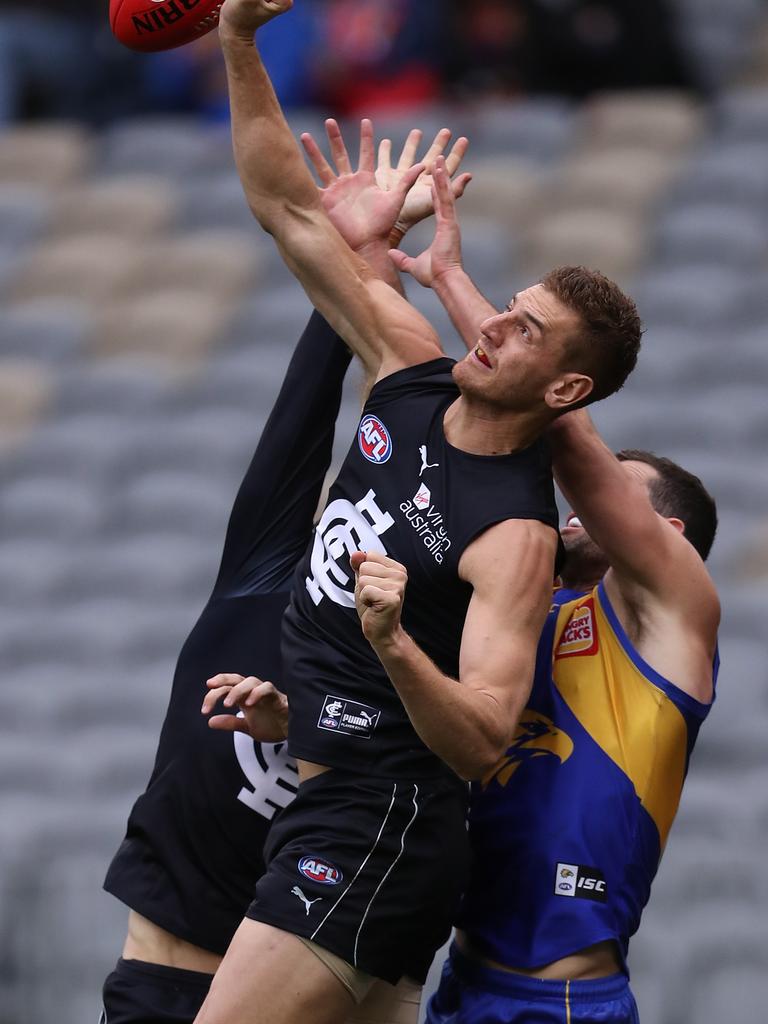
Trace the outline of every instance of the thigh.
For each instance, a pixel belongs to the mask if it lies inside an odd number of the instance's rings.
[[[209,990],[212,975],[122,958],[106,980],[103,991],[103,1010],[100,1024],[192,1024]]]
[[[245,919],[238,929],[215,977],[209,993],[196,1019],[196,1024],[343,1024],[353,1006],[352,998],[334,974],[295,936],[262,923]]]
[[[382,981],[377,981],[366,998],[352,1013],[347,1019],[346,1024],[417,1024],[423,986],[404,978],[399,984],[394,986]]]

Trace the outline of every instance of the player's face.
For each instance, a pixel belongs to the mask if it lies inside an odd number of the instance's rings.
[[[568,340],[579,327],[578,317],[540,283],[517,294],[504,311],[483,323],[477,345],[455,368],[454,376],[463,393],[501,406],[506,409],[523,411],[540,407],[551,384],[561,376]]]

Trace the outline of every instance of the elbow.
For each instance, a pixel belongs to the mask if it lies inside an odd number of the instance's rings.
[[[506,736],[489,736],[485,738],[470,750],[456,763],[450,766],[466,782],[480,782],[491,776],[505,755],[510,743],[510,737]]]

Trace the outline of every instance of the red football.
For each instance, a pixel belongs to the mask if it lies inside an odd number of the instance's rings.
[[[144,52],[168,50],[196,40],[217,27],[224,0],[110,0],[110,24],[115,37],[128,48]]]

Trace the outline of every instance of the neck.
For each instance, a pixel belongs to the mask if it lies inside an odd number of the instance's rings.
[[[481,455],[493,455],[508,454],[525,449],[540,437],[549,421],[541,412],[505,411],[473,403],[462,395],[446,411],[443,422],[445,437],[451,445],[470,454]]]
[[[577,574],[573,575],[565,572],[560,575],[561,584],[565,589],[577,591],[586,593],[591,591],[601,582],[602,575]]]

